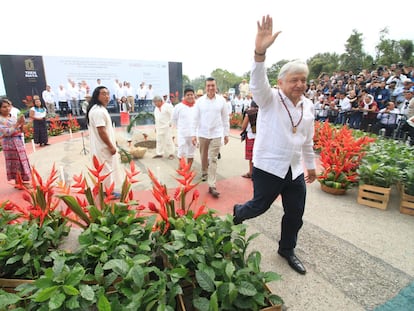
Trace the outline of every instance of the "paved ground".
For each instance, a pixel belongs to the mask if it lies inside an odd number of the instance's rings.
[[[276,272],[282,275],[283,281],[271,283],[270,288],[285,300],[285,308],[290,311],[323,310],[366,310],[387,311],[414,310],[414,216],[399,214],[399,197],[395,188],[392,191],[390,203],[385,211],[364,206],[357,204],[357,189],[353,189],[343,196],[335,196],[321,192],[319,184],[316,182],[308,186],[307,206],[296,252],[308,269],[308,273],[304,276],[297,274],[276,253],[282,212],[281,203],[278,199],[268,212],[258,218],[246,221],[250,233],[259,232],[260,236],[252,243],[252,249],[261,250],[263,270]],[[206,183],[200,184],[201,200],[206,202],[208,207],[218,210],[220,214],[231,213],[233,205],[249,199],[252,194],[252,182],[239,176],[247,171],[248,164],[244,157],[244,143],[240,142],[238,131],[233,131],[229,144],[222,148],[222,158],[219,162],[219,174],[218,190],[223,193],[219,199],[213,199],[207,193]],[[47,176],[53,163],[67,182],[71,183],[71,176],[85,171],[91,160],[90,153],[84,154],[81,133],[50,138],[51,146],[40,148],[33,152],[31,143],[26,146],[31,162],[43,176]],[[175,176],[176,160],[160,159],[151,159],[155,152],[149,149],[144,158],[136,162],[141,169],[140,182],[133,186],[143,204],[151,199],[150,191],[151,184],[146,173],[148,167],[170,188],[176,186]],[[0,201],[7,199],[22,203],[21,193],[5,181],[4,157],[0,156],[0,181],[3,185],[0,190]],[[151,137],[155,136],[151,127],[141,127],[136,132],[134,139],[140,140],[142,136],[139,131],[148,133]],[[117,135],[122,144],[126,144],[124,132],[121,128]],[[199,170],[200,162],[197,154],[193,168]],[[89,143],[86,131],[83,139],[87,148]]]

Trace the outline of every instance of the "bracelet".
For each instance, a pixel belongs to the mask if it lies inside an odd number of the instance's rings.
[[[254,54],[258,56],[265,56],[266,55],[266,51],[265,53],[257,53],[255,49],[254,52]]]

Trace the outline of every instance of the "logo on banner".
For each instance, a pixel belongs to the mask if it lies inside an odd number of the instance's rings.
[[[35,69],[34,61],[33,60],[29,58],[24,60],[25,70],[25,78],[31,79],[36,78],[38,78],[38,75],[36,70]]]

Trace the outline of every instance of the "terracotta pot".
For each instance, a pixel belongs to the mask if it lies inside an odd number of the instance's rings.
[[[336,195],[344,195],[346,193],[346,189],[341,189],[333,188],[329,187],[324,184],[321,183],[321,190],[328,193]]]

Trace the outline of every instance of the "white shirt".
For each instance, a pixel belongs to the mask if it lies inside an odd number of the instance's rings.
[[[61,89],[59,87],[58,94],[58,101],[61,102],[67,102],[68,98],[68,94],[65,88]]]
[[[18,117],[19,112],[20,114],[20,110],[17,108],[13,106],[12,107],[10,113],[11,116],[16,118],[17,119]]]
[[[281,178],[285,178],[290,166],[292,171],[292,178],[294,179],[304,172],[303,165],[308,169],[315,169],[314,153],[313,149],[314,117],[313,103],[308,99],[302,96],[300,103],[295,107],[280,89],[280,93],[292,116],[293,122],[296,125],[301,116],[301,103],[303,106],[303,116],[302,120],[298,126],[296,133],[293,133],[290,119],[286,110],[281,101],[277,90],[270,86],[266,73],[264,62],[255,62],[251,73],[250,88],[254,98],[259,107],[258,116],[256,126],[257,127],[253,153],[253,162],[255,167],[277,176]]]
[[[108,148],[106,144],[100,136],[98,131],[98,127],[105,127],[109,138],[114,147],[116,144],[115,134],[113,128],[111,118],[107,110],[104,106],[94,105],[91,109],[89,113],[89,125],[88,127],[90,136],[90,140],[91,154],[95,154],[101,159],[111,159],[112,157]]]
[[[351,106],[352,106],[350,101],[348,97],[343,98],[345,99],[340,99],[339,102],[340,110],[343,112],[349,111],[351,110]]]
[[[154,108],[154,112],[155,126],[156,130],[163,130],[167,129],[171,126],[171,122],[173,113],[173,108],[172,104],[168,103],[163,103],[161,107],[160,108],[156,107]]]
[[[228,136],[229,134],[229,117],[227,109],[227,105],[225,100],[223,96],[217,95],[211,99],[206,96],[208,95],[203,95],[202,97],[198,98],[194,107],[195,109],[193,128],[192,132],[192,136],[196,136],[205,138],[210,139]]]
[[[42,99],[43,99],[45,103],[54,103],[55,99],[54,100],[55,94],[54,95],[53,91],[50,91],[44,90],[42,93]]]
[[[181,102],[174,107],[172,119],[172,124],[177,127],[177,132],[178,136],[184,137],[188,137],[192,136],[192,132],[194,117],[194,113],[195,109],[194,106],[190,107],[186,105]]]

